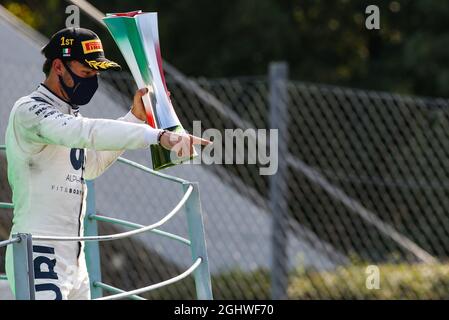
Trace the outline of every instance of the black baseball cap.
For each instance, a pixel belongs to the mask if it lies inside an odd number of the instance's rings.
[[[41,51],[47,59],[54,59],[58,58],[65,61],[75,60],[94,70],[121,70],[121,66],[105,57],[102,44],[97,34],[88,29],[71,27],[63,29],[55,33],[51,38],[48,44],[43,47]]]

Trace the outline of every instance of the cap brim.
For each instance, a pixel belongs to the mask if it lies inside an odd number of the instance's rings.
[[[120,65],[106,58],[97,58],[90,60],[86,59],[83,61],[83,65],[84,64],[90,68],[95,70],[102,71],[110,70],[114,70],[118,71],[122,69]]]

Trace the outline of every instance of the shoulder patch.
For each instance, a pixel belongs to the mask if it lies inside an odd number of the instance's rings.
[[[34,99],[32,100],[39,102],[43,102],[49,104],[49,102],[41,97],[33,96],[35,97],[30,97],[30,99]]]

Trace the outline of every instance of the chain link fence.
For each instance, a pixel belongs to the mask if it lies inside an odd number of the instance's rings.
[[[251,298],[260,299],[272,297],[271,284],[275,283],[274,277],[289,277],[285,297],[294,299],[313,298],[323,299],[372,298],[447,298],[448,267],[446,263],[449,220],[446,212],[448,207],[448,136],[447,132],[448,100],[407,96],[289,81],[285,83],[287,112],[282,120],[288,129],[285,136],[280,136],[279,144],[288,144],[287,152],[279,155],[279,163],[286,162],[285,188],[284,199],[270,199],[270,185],[272,177],[259,175],[259,165],[212,165],[205,168],[243,195],[263,212],[270,212],[272,202],[284,202],[287,218],[284,230],[276,230],[260,247],[275,247],[274,251],[283,249],[275,239],[282,233],[291,233],[284,243],[285,247],[296,237],[307,244],[303,252],[288,251],[287,265],[283,268],[284,275],[262,268],[250,271],[233,270],[218,276],[213,283],[216,298]],[[228,79],[195,79],[195,86],[168,76],[168,84],[176,110],[183,124],[191,132],[193,120],[201,120],[203,129],[214,128],[221,130],[243,128],[270,128],[270,89],[269,77]],[[127,88],[129,96],[133,91],[132,80],[126,74],[118,74],[112,81],[120,88]],[[236,255],[256,260],[257,252],[240,252]],[[228,214],[225,203],[220,214]],[[204,96],[204,91],[211,94],[218,102],[209,96]],[[238,250],[238,245],[233,245],[231,250]]]
[[[285,145],[278,156],[279,168],[286,170],[273,186],[274,177],[259,175],[260,164],[216,164],[168,169],[167,173],[199,181],[207,234],[214,295],[216,299],[266,299],[282,297],[292,299],[368,299],[373,298],[398,299],[440,299],[449,297],[449,266],[446,262],[448,254],[449,160],[449,102],[445,99],[414,97],[284,80],[280,85],[285,94],[280,101],[272,101],[270,93],[278,84],[272,84],[269,76],[228,79],[179,79],[174,73],[167,73],[167,83],[176,112],[187,131],[193,132],[193,121],[201,120],[202,129],[216,128],[225,134],[225,129],[269,129],[273,123],[273,108],[284,105],[285,109],[277,123],[284,124],[279,136],[279,144]],[[128,290],[164,280],[182,272],[190,256],[186,249],[154,235],[150,235],[100,244],[103,282]],[[178,201],[181,193],[166,182],[154,181],[153,188],[145,194],[146,178],[121,164],[116,164],[96,181],[96,193],[106,192],[107,196],[98,195],[96,207],[99,214],[129,211],[133,222],[147,224],[159,218]],[[101,74],[103,91],[126,111],[136,88],[131,75],[121,72]],[[194,280],[187,279],[179,283],[148,293],[144,297],[154,299],[195,299]],[[11,201],[11,192],[6,180],[6,161],[3,152],[0,158],[1,181],[0,201]],[[12,213],[2,209],[0,238],[8,237]],[[167,230],[186,236],[186,226],[181,217],[174,220]],[[272,271],[272,252],[284,252],[287,258]],[[100,224],[101,234],[114,233],[123,229]],[[128,155],[133,160],[150,159],[149,154],[144,151]],[[113,182],[127,177],[132,185],[118,185]],[[278,198],[273,198],[273,190],[274,186],[283,191]],[[282,208],[283,216],[272,212],[272,208]],[[281,224],[272,223],[274,217],[284,219]],[[281,229],[271,230],[275,225],[285,226]],[[0,251],[1,261],[5,252]]]
[[[449,299],[449,293],[449,216],[449,138],[449,103],[447,99],[416,97],[292,81],[272,71],[265,76],[218,79],[186,78],[165,62],[166,79],[173,103],[181,122],[189,132],[194,132],[193,121],[201,120],[202,131],[215,127],[226,137],[225,129],[279,129],[278,173],[274,176],[259,175],[264,163],[195,165],[177,166],[163,171],[193,181],[199,181],[214,294],[215,299],[268,299],[273,298],[308,299]],[[103,282],[128,290],[159,282],[179,274],[191,263],[188,249],[173,241],[151,234],[100,244]],[[95,181],[96,213],[146,224],[157,221],[179,201],[182,193],[174,184],[141,173],[117,162]],[[48,40],[22,26],[14,22],[3,13],[0,18],[0,39],[9,46],[0,47],[0,97],[3,105],[0,109],[0,139],[5,134],[8,112],[15,99],[32,91],[42,78],[39,48]],[[80,109],[84,116],[111,118],[123,114],[128,110],[136,88],[131,75],[125,72],[106,72],[101,74],[100,95],[108,104]],[[148,299],[196,299],[193,279],[187,278],[181,282],[144,294]],[[11,192],[7,179],[5,152],[0,151],[0,202],[11,202]],[[223,147],[222,160],[235,159],[242,153],[247,161],[249,144],[255,140],[249,134],[243,151],[234,147],[230,150],[224,141],[213,141]],[[11,227],[12,210],[0,209],[0,239],[7,239]],[[181,213],[163,229],[187,237],[187,227]],[[125,157],[151,167],[149,151],[125,152]],[[100,235],[121,232],[123,228],[99,222]],[[4,248],[0,248],[0,274],[4,273]]]

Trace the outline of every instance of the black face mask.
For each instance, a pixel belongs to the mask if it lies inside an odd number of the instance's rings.
[[[87,104],[91,100],[95,93],[98,87],[98,79],[97,75],[92,76],[94,77],[84,78],[80,77],[73,73],[73,71],[69,68],[65,62],[63,62],[66,69],[70,74],[74,82],[74,87],[68,87],[64,82],[61,76],[59,76],[59,81],[62,87],[68,96],[71,104],[78,105],[83,105]]]

